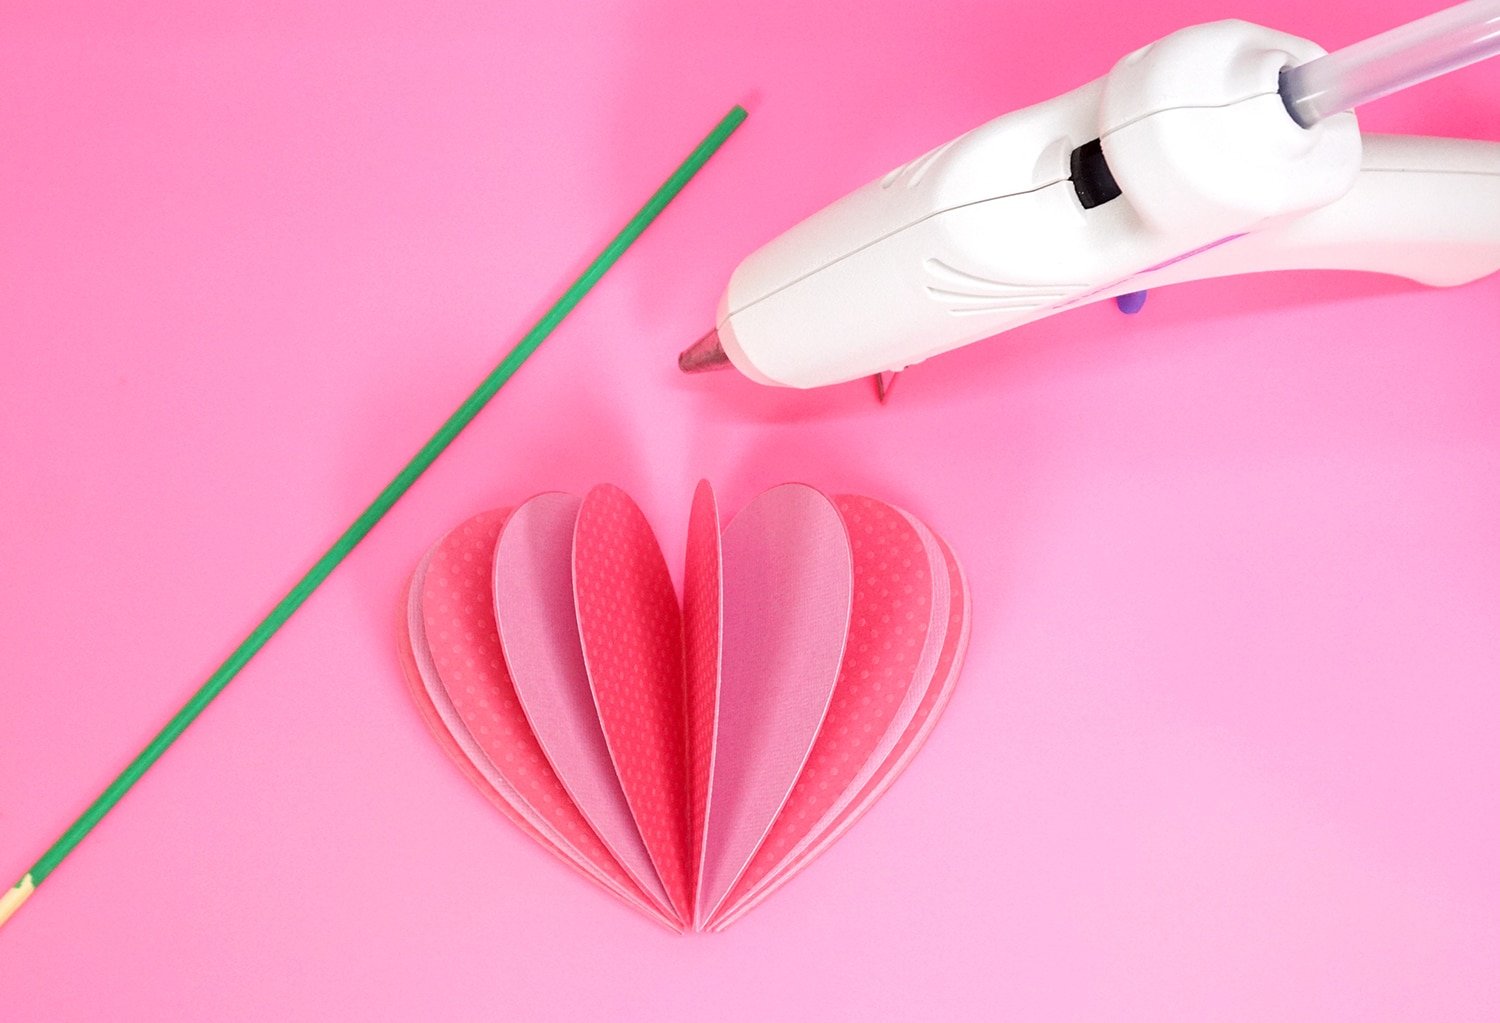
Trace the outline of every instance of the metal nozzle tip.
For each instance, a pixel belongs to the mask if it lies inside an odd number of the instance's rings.
[[[700,373],[723,368],[730,365],[730,361],[721,344],[716,330],[711,330],[679,355],[678,364],[681,371],[688,374]]]

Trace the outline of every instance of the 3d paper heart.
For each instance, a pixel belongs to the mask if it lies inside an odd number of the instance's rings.
[[[803,485],[783,485],[758,496],[721,531],[713,491],[703,482],[696,493],[688,528],[684,602],[680,607],[659,545],[638,507],[618,488],[598,486],[584,498],[544,493],[511,510],[482,513],[445,536],[417,566],[406,601],[403,652],[411,692],[441,744],[498,808],[538,842],[614,895],[674,929],[720,929],[754,907],[846,831],[888,786],[922,744],[952,691],[968,636],[969,600],[961,571],[946,545],[912,516],[868,497],[829,497]]]

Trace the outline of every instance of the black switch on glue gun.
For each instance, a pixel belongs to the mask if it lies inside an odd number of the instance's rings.
[[[734,272],[717,310],[714,329],[678,359],[687,373],[728,365],[760,383],[804,389],[902,370],[929,357],[1085,303],[1115,297],[1128,312],[1151,287],[1233,274],[1296,268],[1354,269],[1393,274],[1431,285],[1460,285],[1500,270],[1500,142],[1361,134],[1351,107],[1500,51],[1500,0],[1474,0],[1331,55],[1309,41],[1236,20],[1189,27],[1126,56],[1104,77],[1042,104],[1004,115],[907,163],[819,212],[748,256]]]

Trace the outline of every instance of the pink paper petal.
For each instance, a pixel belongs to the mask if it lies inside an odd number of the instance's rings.
[[[506,513],[488,512],[467,521],[443,538],[429,554],[417,592],[416,627],[410,631],[413,656],[432,706],[446,731],[491,789],[578,867],[630,904],[655,917],[661,917],[599,839],[567,795],[537,743],[521,709],[503,661],[490,593],[492,552]]]
[[[943,646],[932,678],[914,715],[885,759],[861,789],[824,831],[788,864],[733,910],[714,922],[712,929],[719,932],[756,907],[833,844],[879,799],[911,761],[928,737],[951,697],[960,670],[970,631],[969,592],[962,571],[948,546],[940,538],[936,538],[948,577],[950,595],[948,619],[944,631]]]
[[[934,587],[928,552],[916,528],[898,510],[870,498],[841,496],[834,499],[852,542],[854,587],[849,638],[831,704],[804,769],[760,849],[724,904],[726,913],[786,861],[834,808],[854,795],[850,788],[871,765],[914,684],[924,688],[931,676],[917,678],[932,622]],[[947,614],[946,576],[941,586],[942,611]],[[889,738],[887,750],[900,733],[904,720]]]
[[[705,829],[713,772],[714,736],[717,728],[720,682],[722,619],[722,559],[718,511],[711,486],[703,480],[696,489],[689,522],[685,568],[683,624],[688,710],[688,779],[692,862],[697,878],[694,907],[701,905]],[[695,927],[704,921],[694,919]]]
[[[428,693],[427,673],[418,663],[417,655],[414,651],[408,616],[414,610],[420,617],[420,584],[426,565],[425,560],[415,573],[399,608],[398,654],[410,695],[416,704],[420,715],[442,749],[460,770],[500,812],[530,837],[571,867],[593,880],[598,880],[571,857],[563,852],[550,837],[543,835],[504,797],[498,792],[448,730]],[[424,658],[430,666],[430,653],[424,653]]]
[[[848,632],[852,586],[852,557],[844,523],[833,503],[814,489],[788,484],[761,494],[736,516],[723,533],[723,612],[722,669],[719,722],[705,840],[706,852],[700,915],[710,919],[762,843],[805,763],[831,700]]]
[[[413,607],[420,616],[418,593],[426,562],[413,578],[402,610],[398,641],[398,653],[409,690],[423,720],[432,731],[440,746],[464,776],[470,780],[485,798],[519,829],[554,857],[610,894],[674,931],[683,930],[679,922],[651,906],[636,892],[622,888],[610,880],[603,872],[581,860],[576,851],[559,844],[558,836],[550,828],[545,832],[534,827],[512,802],[515,792],[502,783],[504,793],[496,788],[450,733],[429,695],[423,672],[431,677],[431,660],[423,645],[420,659],[413,645],[408,614]],[[434,682],[440,692],[442,686]]]
[[[611,485],[590,490],[580,509],[574,538],[573,567],[576,608],[586,667],[610,756],[639,830],[674,908],[684,920],[691,918],[691,873],[681,616],[672,583],[658,543],[643,515],[627,495]]]
[[[525,716],[542,750],[570,797],[614,856],[636,882],[667,913],[671,906],[639,833],[610,758],[590,687],[576,619],[572,571],[573,536],[581,501],[572,495],[554,493],[536,496],[516,509],[501,531],[494,555],[493,576],[494,604],[505,661]]]

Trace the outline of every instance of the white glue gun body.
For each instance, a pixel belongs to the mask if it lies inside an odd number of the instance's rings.
[[[807,388],[903,369],[929,357],[1087,302],[1189,280],[1277,269],[1352,269],[1394,274],[1432,285],[1460,284],[1500,270],[1500,143],[1413,137],[1361,136],[1353,112],[1334,115],[1306,129],[1293,120],[1277,90],[1280,71],[1323,55],[1314,43],[1239,21],[1225,21],[1185,29],[1125,57],[1105,77],[1045,103],[1001,117],[931,151],[829,206],[752,254],[735,270],[716,315],[717,345],[739,371],[761,383]]]

